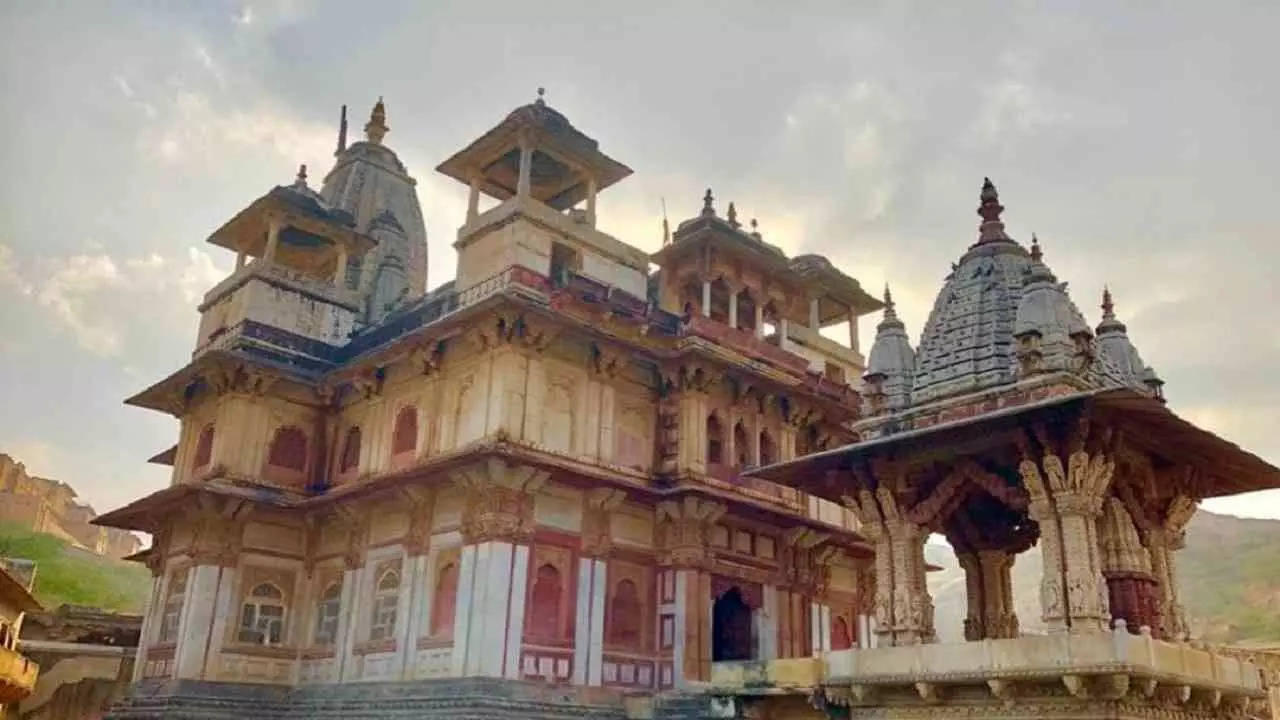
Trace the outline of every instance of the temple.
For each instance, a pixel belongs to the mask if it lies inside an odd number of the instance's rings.
[[[235,271],[206,294],[191,362],[127,401],[179,419],[178,444],[156,456],[173,465],[171,486],[97,518],[96,523],[153,534],[153,546],[137,555],[155,576],[134,665],[135,692],[108,716],[655,718],[847,716],[898,705],[928,718],[947,703],[1012,708],[1022,693],[1094,718],[1102,703],[1165,703],[1198,717],[1215,717],[1265,696],[1253,665],[1189,647],[1173,578],[1180,531],[1200,498],[1279,485],[1277,469],[1172,415],[1107,299],[1104,322],[1093,332],[1042,260],[1005,234],[995,186],[983,187],[980,237],[952,271],[916,352],[887,292],[882,302],[820,255],[787,256],[729,204],[721,215],[711,190],[652,254],[597,228],[598,196],[632,172],[545,102],[541,93],[436,168],[467,187],[466,218],[457,232],[455,280],[425,292],[426,233],[412,177],[387,144],[387,109],[379,99],[360,142],[347,146],[345,109],[335,165],[316,192],[302,167],[293,182],[270,189],[211,233],[208,241],[236,253]],[[935,645],[922,544],[931,531],[947,536],[970,574],[969,647]],[[1045,554],[1045,637],[1021,637],[1007,578],[1014,556],[1039,542]],[[857,345],[860,317],[885,310],[867,361]]]

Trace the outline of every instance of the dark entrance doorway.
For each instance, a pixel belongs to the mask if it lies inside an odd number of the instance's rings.
[[[752,611],[737,587],[733,587],[715,600],[713,607],[713,661],[746,660],[754,656],[752,637]]]

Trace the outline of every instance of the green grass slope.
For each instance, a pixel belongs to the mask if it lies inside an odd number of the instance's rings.
[[[143,610],[151,585],[151,575],[141,564],[107,558],[70,546],[64,541],[52,535],[32,532],[15,525],[0,523],[0,556],[33,560],[37,564],[34,596],[49,611],[63,604],[87,605],[113,611],[138,613]]]

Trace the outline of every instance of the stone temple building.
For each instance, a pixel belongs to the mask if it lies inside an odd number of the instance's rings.
[[[128,401],[179,418],[171,486],[98,518],[97,523],[152,533],[153,546],[139,555],[155,576],[134,668],[135,690],[112,716],[649,718],[917,716],[1117,717],[1226,716],[1265,696],[1254,666],[1188,646],[1173,579],[1181,529],[1200,498],[1278,484],[1276,468],[1173,416],[1113,311],[1092,331],[1040,257],[1004,234],[995,187],[983,187],[981,235],[949,277],[917,353],[893,310],[818,255],[790,258],[708,193],[651,255],[597,229],[597,195],[632,172],[538,97],[438,166],[468,189],[454,281],[424,293],[426,235],[411,176],[386,143],[386,108],[378,101],[361,142],[345,144],[345,115],[334,168],[314,191],[305,173],[255,199],[208,237],[237,256],[234,272],[205,295],[192,361]],[[931,531],[948,536],[970,575],[966,645],[935,645],[922,544]],[[1045,551],[1045,637],[1020,638],[1007,573],[1015,555],[1037,542]],[[885,309],[867,362],[857,346],[859,317]],[[835,343],[822,329],[847,323],[850,344]]]
[[[854,531],[855,514],[837,504],[746,475],[747,470],[850,442],[862,402],[855,388],[866,366],[856,346],[858,319],[882,304],[819,255],[791,258],[739,221],[733,204],[720,214],[710,193],[652,255],[596,229],[596,196],[632,172],[538,97],[438,166],[470,195],[465,225],[458,230],[456,279],[424,295],[425,231],[412,177],[388,145],[385,105],[376,104],[360,143],[339,142],[335,166],[315,190],[304,173],[251,201],[208,238],[236,255],[235,271],[206,294],[191,362],[127,402],[179,418],[171,486],[97,519],[102,524],[150,532],[155,543],[141,556],[156,575],[134,674],[144,688],[170,687],[172,713],[192,696],[183,682],[290,689],[291,705],[367,691],[376,683],[412,681],[418,709],[484,704],[504,687],[582,688],[578,702],[615,702],[622,692],[654,693],[708,680],[715,660],[801,657],[870,641],[870,545]],[[849,323],[851,346],[830,340],[821,329]]]

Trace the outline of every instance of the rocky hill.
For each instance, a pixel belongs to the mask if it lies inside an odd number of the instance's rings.
[[[142,611],[151,587],[151,573],[141,564],[111,558],[96,554],[54,535],[34,532],[14,523],[0,521],[0,556],[27,559],[35,562],[34,596],[50,612],[63,604],[89,606],[117,612],[138,613]]]
[[[1280,641],[1280,520],[1245,519],[1200,511],[1188,525],[1186,548],[1177,555],[1181,595],[1196,637],[1221,642]],[[931,543],[925,547],[929,561],[945,568],[930,575],[929,585],[935,601],[937,629],[942,640],[962,640],[966,608],[964,575],[948,545]],[[1041,569],[1041,559],[1038,547],[1018,557],[1013,570],[1015,603],[1022,629],[1034,632],[1043,630],[1039,620],[1038,586]]]

